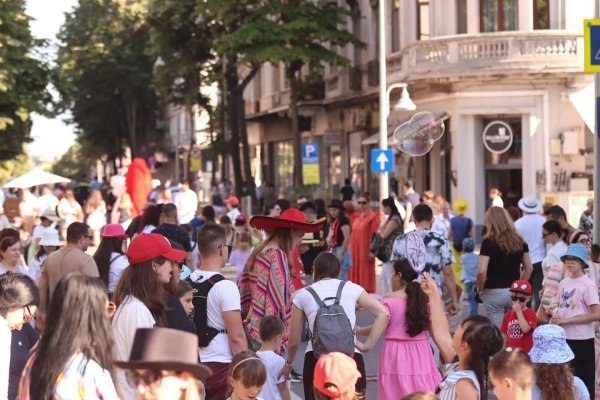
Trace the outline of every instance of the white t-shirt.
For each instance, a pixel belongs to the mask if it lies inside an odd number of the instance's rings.
[[[514,223],[517,232],[527,244],[529,248],[529,255],[533,264],[538,263],[543,261],[546,253],[545,243],[542,236],[542,225],[547,221],[544,217],[538,214],[525,214]]]
[[[364,290],[362,287],[348,280],[343,289],[340,302],[354,330],[356,321],[356,316],[355,309],[358,299]],[[310,330],[312,333],[314,322],[319,306],[311,294],[304,288],[296,292],[293,302],[294,305],[304,312],[308,320]],[[340,279],[324,279],[310,285],[317,294],[321,300],[330,297],[335,297],[340,283]],[[312,351],[312,344],[310,340],[307,345],[306,352]],[[355,352],[360,353],[358,349],[355,349]]]
[[[34,257],[30,260],[29,264],[29,268],[27,272],[27,275],[35,281],[39,280],[41,276],[41,269],[43,264],[47,257],[47,254],[43,254],[43,255],[38,258],[39,257]]]
[[[231,281],[225,279],[215,284],[208,293],[207,304],[207,322],[209,326],[219,330],[225,330],[225,325],[222,313],[230,311],[241,311],[239,288]],[[202,362],[207,362],[230,363],[233,357],[227,334],[219,332],[207,347],[199,347],[199,354]],[[190,275],[190,279],[195,282],[200,284],[219,272],[209,272],[200,270],[196,270]]]
[[[546,276],[549,268],[552,266],[557,265],[562,263],[561,258],[566,253],[568,245],[562,240],[560,240],[549,249],[542,266],[543,268],[544,276]]]
[[[153,328],[156,322],[148,308],[138,299],[132,296],[127,296],[117,310],[112,322],[114,338],[114,357],[115,361],[128,361],[133,342],[137,328]],[[116,367],[116,383],[122,396],[122,400],[136,400],[136,392],[135,387],[130,384],[126,376],[125,370]]]
[[[178,220],[180,224],[188,223],[195,217],[198,206],[198,200],[197,196],[195,192],[191,190],[186,190],[188,191],[183,191],[177,194],[175,198],[175,204],[177,208],[178,216]]]
[[[109,267],[109,272],[108,293],[114,293],[116,287],[121,275],[125,269],[129,266],[129,262],[126,255],[121,255],[113,251],[110,256],[110,260],[113,260]]]
[[[280,378],[281,371],[285,365],[285,361],[284,358],[278,355],[273,351],[257,351],[256,354],[263,362],[266,368],[267,374],[267,379],[259,395],[261,397],[268,400],[279,400],[282,398],[278,386],[280,383],[285,382],[285,378],[282,375]]]
[[[236,218],[241,214],[240,210],[236,207],[233,207],[230,211],[225,214],[231,219],[232,223],[235,223]]]
[[[0,363],[0,399],[8,399],[9,370],[11,353],[11,348],[12,334],[7,321],[2,317],[0,315],[0,360],[2,360]]]
[[[41,239],[44,232],[47,228],[41,224],[37,225],[36,225],[33,231],[32,236],[35,239]]]

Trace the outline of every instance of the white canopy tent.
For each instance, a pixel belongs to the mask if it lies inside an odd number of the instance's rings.
[[[30,188],[36,186],[48,184],[63,183],[70,183],[72,180],[61,176],[46,172],[38,168],[36,168],[10,181],[3,186],[5,188],[16,188],[21,189]]]

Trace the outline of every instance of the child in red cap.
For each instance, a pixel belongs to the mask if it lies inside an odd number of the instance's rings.
[[[512,304],[512,309],[504,315],[501,327],[501,331],[505,339],[507,347],[520,348],[527,352],[529,352],[533,345],[532,335],[534,330],[537,326],[537,317],[534,311],[526,305],[531,300],[532,288],[531,284],[525,280],[517,280],[511,284],[510,289]]]

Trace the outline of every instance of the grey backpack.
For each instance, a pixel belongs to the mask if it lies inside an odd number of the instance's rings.
[[[315,358],[318,359],[321,355],[333,352],[340,352],[352,357],[354,356],[355,342],[353,329],[345,311],[340,304],[340,300],[343,288],[346,282],[342,281],[339,286],[337,292],[336,297],[329,297],[321,300],[315,291],[310,287],[305,288],[313,296],[319,307],[314,321],[313,330],[311,334],[311,341]],[[335,301],[330,305],[324,304],[331,300]]]

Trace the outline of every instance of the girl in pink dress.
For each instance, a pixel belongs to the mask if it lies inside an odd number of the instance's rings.
[[[429,303],[427,295],[423,292],[417,280],[418,275],[407,259],[402,258],[394,262],[392,278],[392,284],[393,292],[385,295],[381,301],[391,314],[384,336],[384,340],[379,359],[378,372],[378,400],[397,400],[409,394],[419,391],[434,392],[442,378],[436,366],[431,346],[428,341],[427,334],[430,323]],[[369,334],[370,327],[356,329],[359,335]]]

